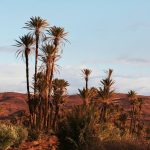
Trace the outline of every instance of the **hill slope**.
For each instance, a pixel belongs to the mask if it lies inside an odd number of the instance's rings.
[[[26,101],[26,95],[21,93],[7,92],[5,93],[0,93],[0,119],[6,119],[11,117],[17,114],[22,111],[28,112],[28,107]],[[143,113],[143,119],[146,121],[150,121],[150,96],[139,96],[143,98],[144,98]],[[115,94],[114,99],[114,103],[118,103],[124,107],[124,108],[128,109],[129,107],[129,102],[127,98],[127,94],[122,94],[118,93],[120,94]],[[70,95],[67,100],[66,107],[72,107],[70,106],[75,105],[82,104],[82,102],[81,98],[77,95]]]

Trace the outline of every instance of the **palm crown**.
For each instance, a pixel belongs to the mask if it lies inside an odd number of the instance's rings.
[[[83,69],[82,72],[84,76],[85,79],[88,78],[92,71],[89,69]]]
[[[35,31],[35,34],[37,34],[41,32],[42,30],[48,26],[48,24],[47,20],[45,20],[38,16],[39,17],[34,16],[36,17],[32,17],[31,16],[30,21],[26,22],[25,24],[26,26],[24,27],[32,31]]]
[[[53,26],[54,27],[50,27],[48,31],[47,29],[47,34],[51,37],[46,37],[51,40],[55,46],[58,46],[59,44],[59,42],[63,42],[63,40],[67,41],[69,41],[65,38],[68,33],[66,32],[65,32],[64,28]]]
[[[20,54],[23,58],[25,56],[25,52],[26,50],[27,54],[29,54],[31,49],[33,49],[32,45],[33,46],[35,42],[35,41],[33,37],[34,36],[32,36],[28,34],[26,35],[25,35],[21,37],[19,37],[19,40],[16,40],[16,45],[15,46],[20,48],[21,49],[17,50],[16,54],[17,52],[17,58]]]

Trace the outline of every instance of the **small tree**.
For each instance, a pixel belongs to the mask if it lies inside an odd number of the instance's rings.
[[[85,89],[88,90],[88,85],[89,77],[92,71],[89,69],[83,69],[82,72],[85,80],[86,86],[85,84]]]

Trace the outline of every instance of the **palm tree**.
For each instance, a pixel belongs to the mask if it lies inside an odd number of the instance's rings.
[[[48,25],[48,24],[47,20],[45,20],[38,16],[39,17],[34,16],[36,17],[32,17],[29,19],[31,20],[25,23],[25,28],[26,28],[34,32],[35,37],[36,41],[36,45],[35,60],[35,81],[34,94],[36,94],[37,78],[37,72],[38,58],[38,54],[39,42],[40,34],[42,33],[43,29],[45,29]]]
[[[25,58],[26,68],[26,73],[27,89],[28,97],[28,101],[30,101],[30,96],[29,81],[29,55],[31,51],[32,47],[33,49],[32,45],[33,46],[35,41],[31,35],[27,34],[28,35],[25,35],[21,37],[19,37],[19,40],[16,40],[16,44],[15,46],[19,48],[16,53],[17,53],[17,58],[20,54],[22,57],[23,58]]]
[[[128,97],[131,105],[130,117],[131,115],[130,126],[130,132],[133,133],[135,131],[136,117],[137,112],[136,107],[138,101],[137,100],[137,95],[135,91],[134,90],[130,90],[128,93]]]
[[[61,105],[64,104],[65,100],[67,96],[67,88],[69,85],[68,81],[66,81],[63,79],[57,79],[57,78],[53,80],[53,95],[52,93],[53,100],[53,104],[55,107],[55,112],[53,120],[52,127],[55,128],[56,122],[59,114],[60,108]]]
[[[83,69],[82,72],[86,83],[86,87],[85,85],[86,90],[88,90],[88,85],[89,77],[92,71],[89,69]]]
[[[128,98],[131,100],[135,99],[137,95],[137,94],[134,90],[130,90],[128,93]]]
[[[46,76],[46,82],[47,86],[46,90],[50,89],[49,88],[50,73],[51,73],[52,62],[54,55],[54,47],[53,46],[49,44],[46,44],[42,46],[41,50],[42,52],[41,59],[43,63],[44,66],[45,64]],[[48,96],[48,92],[47,90],[47,94]]]
[[[54,70],[56,55],[58,55],[58,52],[60,44],[61,44],[65,41],[69,41],[64,37],[66,37],[68,33],[66,32],[65,32],[64,28],[53,26],[54,27],[50,27],[48,31],[47,29],[48,38],[47,36],[46,39],[49,39],[52,43],[54,46],[54,56],[52,61],[52,65],[50,78],[49,83],[49,99],[51,94],[52,88],[52,82],[53,78]]]
[[[112,87],[115,82],[111,79],[113,78],[111,78],[113,71],[112,69],[109,69],[107,73],[107,77],[101,81],[102,87],[100,87],[98,93],[100,98],[104,99],[102,100],[108,102],[110,100],[114,93],[114,89],[113,91]]]
[[[93,100],[96,98],[97,94],[96,88],[92,87],[94,88],[91,88],[86,90],[85,88],[81,89],[78,89],[79,93],[78,95],[80,96],[83,101],[83,105],[84,105],[88,106],[92,99]]]
[[[53,46],[48,44],[44,44],[46,45],[43,45],[41,49],[42,51],[41,59],[43,63],[45,66],[45,81],[46,85],[45,92],[45,114],[44,118],[45,126],[47,126],[48,109],[49,93],[49,84],[50,76],[52,65],[52,63],[54,55],[54,50],[55,50]]]
[[[25,57],[26,69],[26,80],[27,86],[28,100],[28,104],[30,113],[30,117],[31,127],[33,124],[33,108],[31,104],[32,99],[31,101],[31,99],[29,85],[29,55],[31,51],[32,47],[33,49],[32,45],[33,46],[35,41],[31,35],[27,34],[28,35],[25,35],[21,37],[19,37],[19,40],[16,40],[16,44],[15,46],[19,48],[16,53],[17,53],[17,58],[20,54],[24,60]]]
[[[99,88],[98,93],[98,97],[102,99],[101,112],[101,120],[105,122],[107,118],[107,109],[109,106],[110,101],[111,103],[111,99],[114,93],[114,90],[112,88],[113,84],[115,83],[112,78],[112,76],[113,70],[111,69],[109,69],[107,73],[107,77],[101,81],[102,87]]]

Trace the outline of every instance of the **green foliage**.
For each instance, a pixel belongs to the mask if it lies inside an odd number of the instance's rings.
[[[0,124],[0,149],[5,150],[9,148],[9,147],[14,145],[15,146],[19,146],[25,139],[26,141],[27,135],[27,130],[21,127],[22,126],[18,127],[13,125]]]

